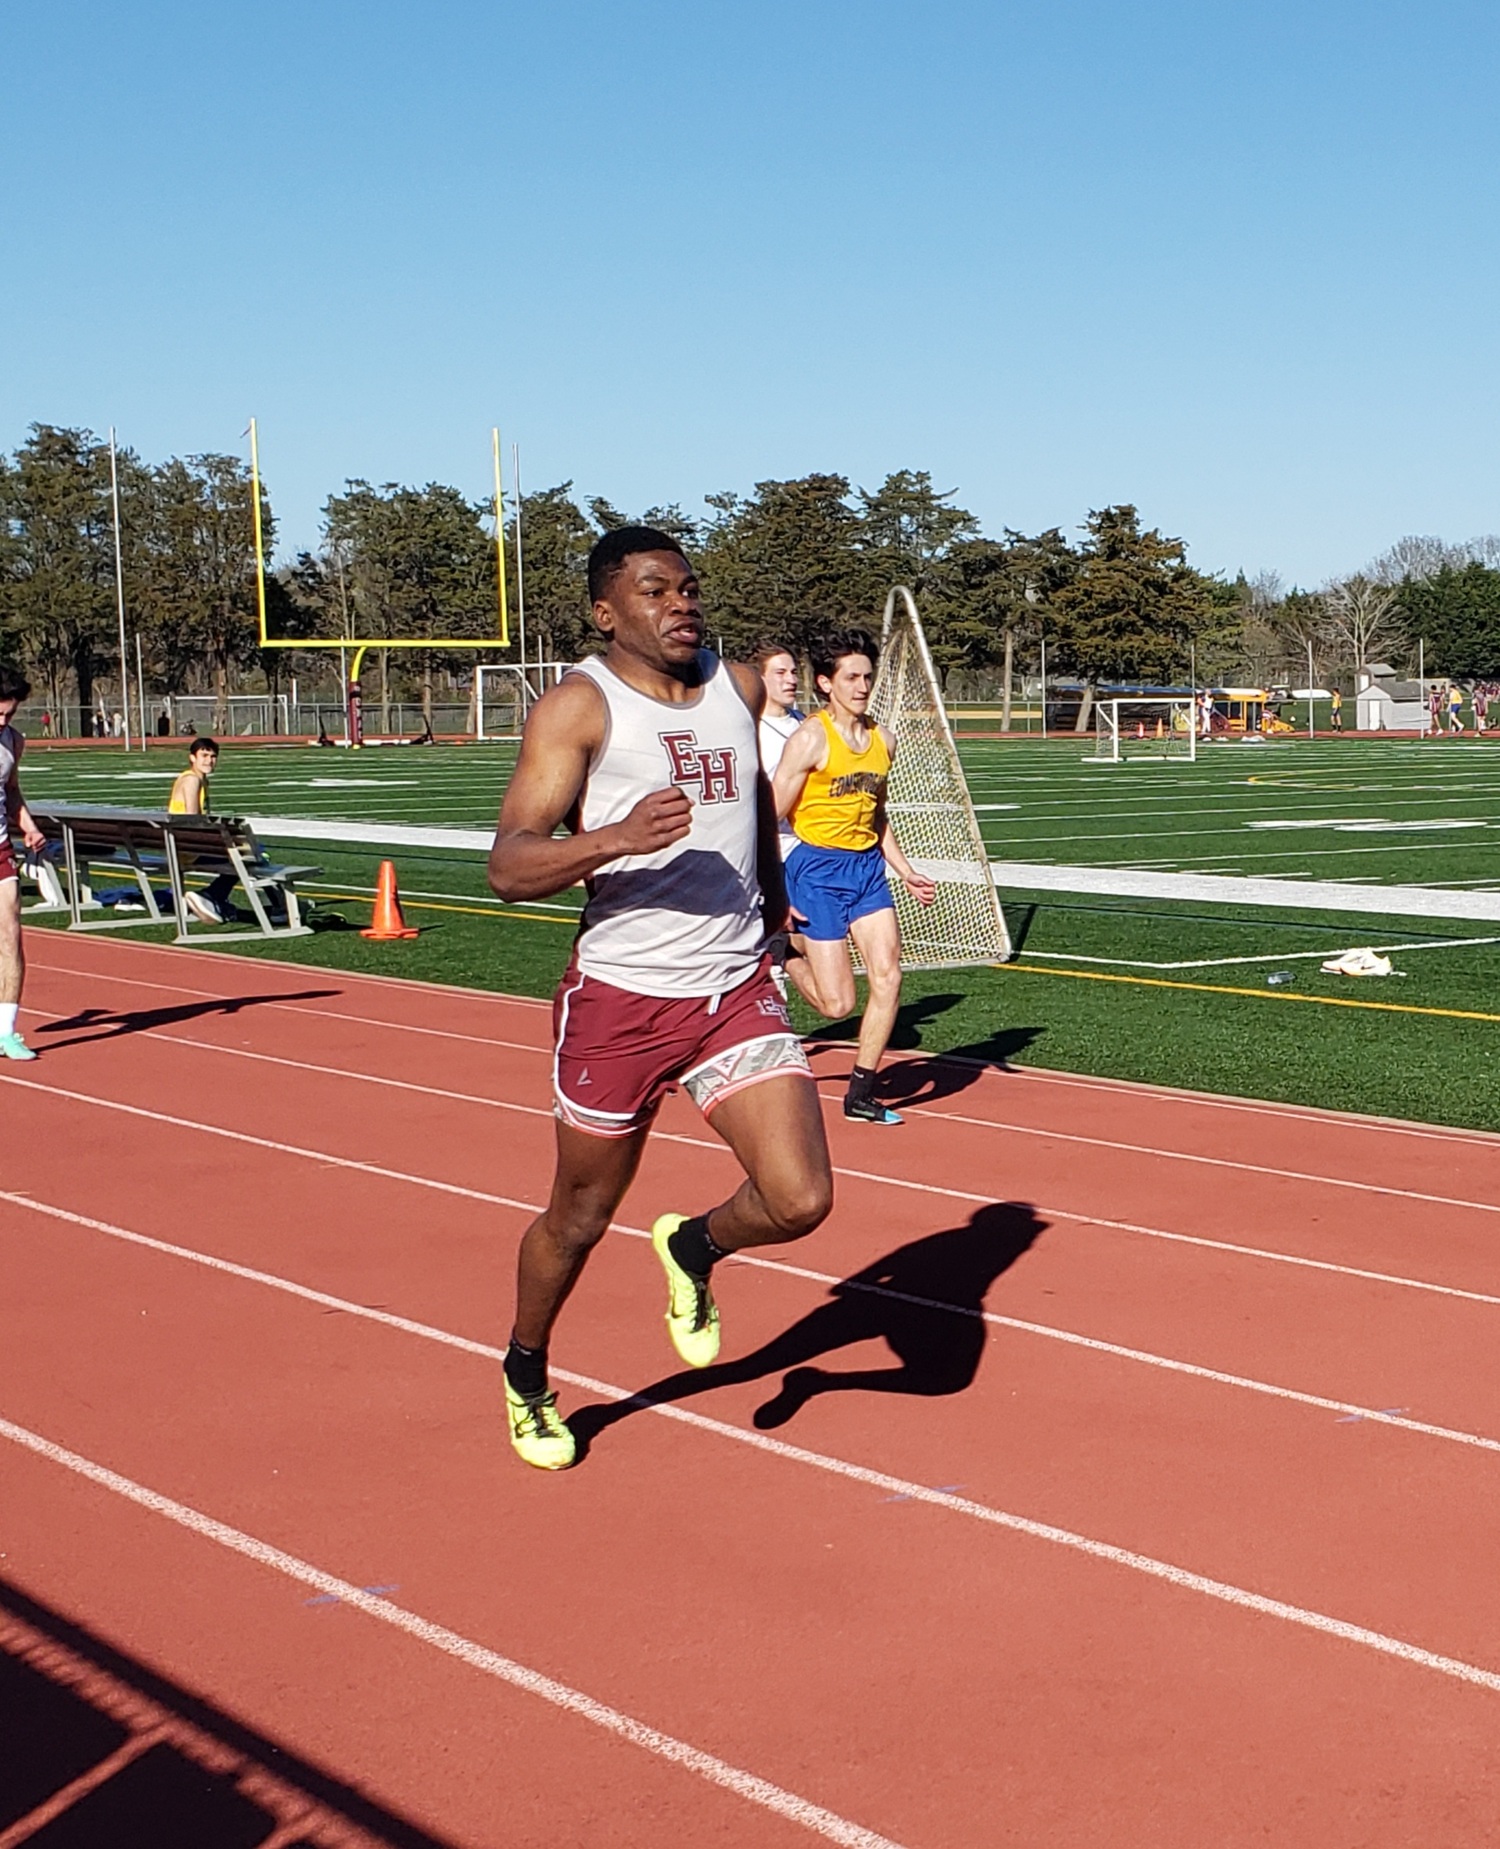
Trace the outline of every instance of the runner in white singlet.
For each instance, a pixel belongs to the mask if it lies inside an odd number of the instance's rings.
[[[11,723],[20,704],[30,695],[29,683],[13,669],[0,668],[0,786],[4,789],[7,826],[0,833],[0,1056],[14,1060],[31,1060],[37,1056],[18,1031],[17,1024],[25,972],[20,919],[19,874],[11,839],[12,832],[18,833],[28,850],[40,853],[46,839],[33,820],[20,791],[18,771],[25,740]]]
[[[495,894],[509,901],[549,897],[583,881],[588,895],[573,956],[554,1003],[557,1164],[549,1205],[525,1233],[519,1251],[516,1317],[503,1371],[512,1443],[521,1458],[542,1469],[564,1469],[576,1460],[576,1443],[547,1385],[547,1346],[558,1312],[632,1182],[663,1094],[679,1084],[733,1150],[748,1178],[731,1199],[699,1216],[663,1213],[652,1227],[652,1244],[668,1278],[667,1330],[681,1360],[705,1368],[717,1357],[721,1327],[709,1280],[714,1262],[734,1251],[801,1238],[819,1224],[831,1205],[831,1172],[816,1088],[764,953],[767,936],[785,923],[786,902],[768,783],[760,767],[756,728],[764,694],[755,671],[728,667],[706,650],[696,575],[674,539],[650,528],[625,527],[606,533],[589,556],[589,595],[606,650],[576,667],[532,709],[502,810],[488,874]]]
[[[796,708],[797,666],[792,651],[780,643],[766,642],[757,647],[751,658],[763,684],[765,699],[759,722],[759,739],[762,767],[767,778],[772,780],[786,745],[806,716]],[[778,839],[783,862],[797,845],[797,838],[789,817],[778,821]]]

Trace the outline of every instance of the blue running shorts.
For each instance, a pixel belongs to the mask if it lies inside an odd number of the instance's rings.
[[[817,847],[800,841],[787,858],[785,869],[790,905],[807,919],[805,925],[793,921],[792,928],[810,939],[836,941],[846,938],[851,922],[895,906],[884,860],[878,846],[863,850]]]

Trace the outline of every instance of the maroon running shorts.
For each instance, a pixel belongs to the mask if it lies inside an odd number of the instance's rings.
[[[656,997],[623,990],[583,974],[571,963],[554,1000],[554,1086],[556,1115],[573,1128],[600,1137],[625,1137],[650,1124],[668,1088],[680,1083],[706,1117],[725,1098],[756,1083],[791,1072],[811,1076],[807,1059],[770,972],[767,959],[746,981],[719,996]]]

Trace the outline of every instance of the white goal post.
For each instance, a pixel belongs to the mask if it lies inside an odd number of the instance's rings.
[[[1096,702],[1096,738],[1094,755],[1084,762],[1095,763],[1143,762],[1175,760],[1196,761],[1198,704],[1194,696],[1160,694],[1115,697]]]
[[[573,664],[564,662],[533,662],[524,667],[507,663],[478,663],[475,668],[475,709],[476,737],[481,740],[512,740],[519,737],[529,710],[547,689],[556,684]]]
[[[935,969],[996,963],[1012,956],[1011,941],[912,593],[899,585],[886,596],[880,657],[869,709],[870,718],[890,728],[897,747],[887,786],[886,809],[901,847],[916,868],[937,882],[937,897],[932,907],[922,907],[892,880],[902,939],[902,965],[911,969]]]

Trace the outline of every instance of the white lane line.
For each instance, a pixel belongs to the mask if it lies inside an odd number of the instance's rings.
[[[1422,1125],[1399,1119],[1191,1091],[1179,1088],[1029,1067],[1005,1072],[1009,1079],[1029,1085],[1041,1085],[1181,1102],[1192,1107],[1271,1117],[1445,1143],[1456,1142],[1500,1151],[1500,1135],[1438,1125]],[[424,1036],[551,1057],[551,1046],[435,1028],[284,1002],[259,1002],[257,1007]],[[30,960],[32,970],[229,1002],[238,999],[220,992],[40,963]],[[550,1008],[550,1003],[531,998],[340,970],[331,973],[341,979],[352,973],[369,982],[501,1002],[537,1009]],[[996,1071],[994,1063],[950,1054],[896,1055],[892,1063],[955,1065],[969,1070]],[[815,1034],[803,1037],[814,1050],[850,1051],[848,1042],[822,1039]],[[274,963],[274,967],[306,975],[308,966]],[[156,947],[132,945],[131,950]],[[195,949],[193,954],[216,954]]]
[[[293,1156],[326,1166],[340,1167],[479,1202],[534,1214],[541,1210],[537,1204],[437,1179],[175,1116],[116,1101],[64,1089],[0,1072],[0,1082]],[[1486,1304],[1500,1304],[1500,1297],[1443,1284],[1313,1258],[1109,1219],[1099,1215],[1036,1204],[1037,1214],[1204,1248]],[[994,1205],[994,1196],[845,1167],[835,1167],[835,1175],[974,1205]],[[718,1142],[660,1131],[662,1140],[728,1154]],[[527,1115],[541,1108],[512,1105],[504,1107]],[[403,1085],[403,1081],[385,1080],[388,1085]]]
[[[1037,1204],[1033,1210],[1040,1215],[1202,1248],[1365,1280],[1487,1305],[1500,1305],[1500,1296],[1413,1278],[1284,1252],[1130,1223]]]
[[[9,1420],[0,1418],[0,1436],[44,1459],[227,1550],[360,1611],[470,1667],[578,1717],[846,1849],[900,1849],[892,1841],[771,1782],[758,1777],[500,1653],[140,1483]]]
[[[1407,1417],[1398,1413],[1310,1393],[1172,1358],[1052,1326],[947,1302],[746,1253],[735,1256],[734,1263],[933,1311],[962,1317],[1212,1383],[1483,1450],[1500,1453],[1500,1440]],[[370,1308],[269,1273],[46,1203],[26,1194],[0,1189],[0,1200],[41,1215],[105,1235],[113,1239],[274,1289],[294,1296],[493,1359],[504,1359],[503,1349],[441,1331],[390,1312]],[[646,1230],[612,1222],[612,1231],[642,1240],[651,1238]],[[617,1397],[626,1390],[610,1389]]]
[[[84,1102],[314,1160],[533,1213],[541,1211],[539,1205],[359,1161],[164,1114],[0,1073],[0,1080]],[[1484,1303],[1500,1302],[1500,1298],[1441,1284],[1227,1242],[1172,1232],[1064,1209],[1038,1206],[1035,1211],[1054,1217],[1262,1259]],[[271,1063],[531,1116],[551,1118],[551,1108],[520,1104],[374,1075],[286,1060],[277,1056],[150,1032],[145,1037],[261,1062]],[[834,1175],[971,1205],[992,1205],[995,1196],[834,1164]],[[658,1130],[658,1139],[723,1155],[730,1152],[717,1140]],[[1448,1204],[1495,1210],[1482,1203],[1453,1201]],[[1015,1126],[990,1124],[992,1128],[1011,1129]],[[1064,1133],[1036,1131],[1041,1135],[1060,1135]]]
[[[637,1403],[644,1410],[782,1459],[1060,1546],[1244,1609],[1337,1638],[1500,1693],[1500,1675],[1359,1625],[1241,1588],[1109,1543],[792,1444],[667,1403],[657,1403],[595,1378],[554,1366],[552,1376],[611,1403]],[[503,1361],[503,1350],[217,1259],[134,1234],[128,1238],[327,1306],[495,1361]],[[321,1574],[305,1582],[393,1623],[411,1616],[361,1589]],[[75,1455],[0,1419],[0,1433],[71,1467]],[[80,1472],[113,1487],[130,1482],[91,1464]],[[157,1508],[152,1491],[131,1498]],[[98,1227],[81,1216],[59,1215]],[[11,1197],[28,1206],[38,1206],[22,1197]],[[874,1844],[878,1838],[853,1839]]]
[[[1126,1223],[1058,1208],[1039,1207],[1035,1210],[1054,1217],[1237,1253],[1487,1303],[1500,1303],[1500,1297],[1329,1262]],[[535,1117],[551,1118],[553,1113],[549,1107],[531,1106],[378,1075],[316,1065],[259,1052],[148,1031],[141,1037],[266,1063],[291,1066],[297,1069]],[[993,1196],[903,1179],[878,1172],[833,1165],[834,1175],[975,1204],[992,1203]],[[656,1139],[726,1155],[732,1153],[717,1139],[656,1130]]]
[[[1500,1204],[1430,1194],[1344,1178],[1274,1168],[1263,1165],[1037,1127],[1016,1125],[920,1106],[914,1115],[1022,1136],[1032,1136],[1175,1161],[1207,1165],[1421,1202],[1500,1214]],[[367,1075],[189,1039],[182,1040],[147,1029],[145,1037],[312,1071],[511,1110],[525,1114],[550,1115],[550,1111],[420,1085],[376,1075]],[[986,1201],[993,1197],[852,1169],[835,1169],[838,1174],[965,1201]],[[3,1075],[10,1082],[30,1085],[33,1089],[57,1091],[59,1095],[102,1104],[111,1102]],[[663,1139],[697,1144],[699,1140],[662,1133]],[[162,1116],[161,1121],[178,1121]]]
[[[1380,1196],[1495,1214],[1500,1212],[1500,1202],[1470,1200],[1339,1177],[1273,1167],[1264,1164],[1174,1150],[1046,1128],[1010,1124],[922,1106],[917,1108],[921,1116],[996,1131],[1171,1161],[1251,1173],[1259,1177],[1274,1177]]]
[[[398,1181],[462,1198],[532,1213],[539,1211],[535,1204],[429,1177],[419,1176],[352,1158],[258,1136],[157,1111],[0,1073],[0,1082],[135,1117],[305,1159],[324,1166],[364,1173],[380,1179]]]
[[[344,968],[329,969],[258,955],[253,962],[258,969],[284,972],[301,977],[324,976],[358,985],[397,989],[413,996],[450,995],[469,1001],[493,1003],[530,1010],[550,1010],[551,1002],[513,993]],[[144,958],[162,956],[175,960],[185,956],[212,961],[226,975],[231,971],[243,975],[249,968],[247,960],[235,953],[211,947],[206,941],[179,946],[137,941],[112,947]],[[137,982],[135,978],[96,969],[34,964],[38,968],[91,981]],[[145,986],[173,988],[182,993],[213,994],[223,1000],[223,991],[197,991],[177,985],[150,984]],[[48,931],[50,941],[60,944],[70,941],[62,932]]]

